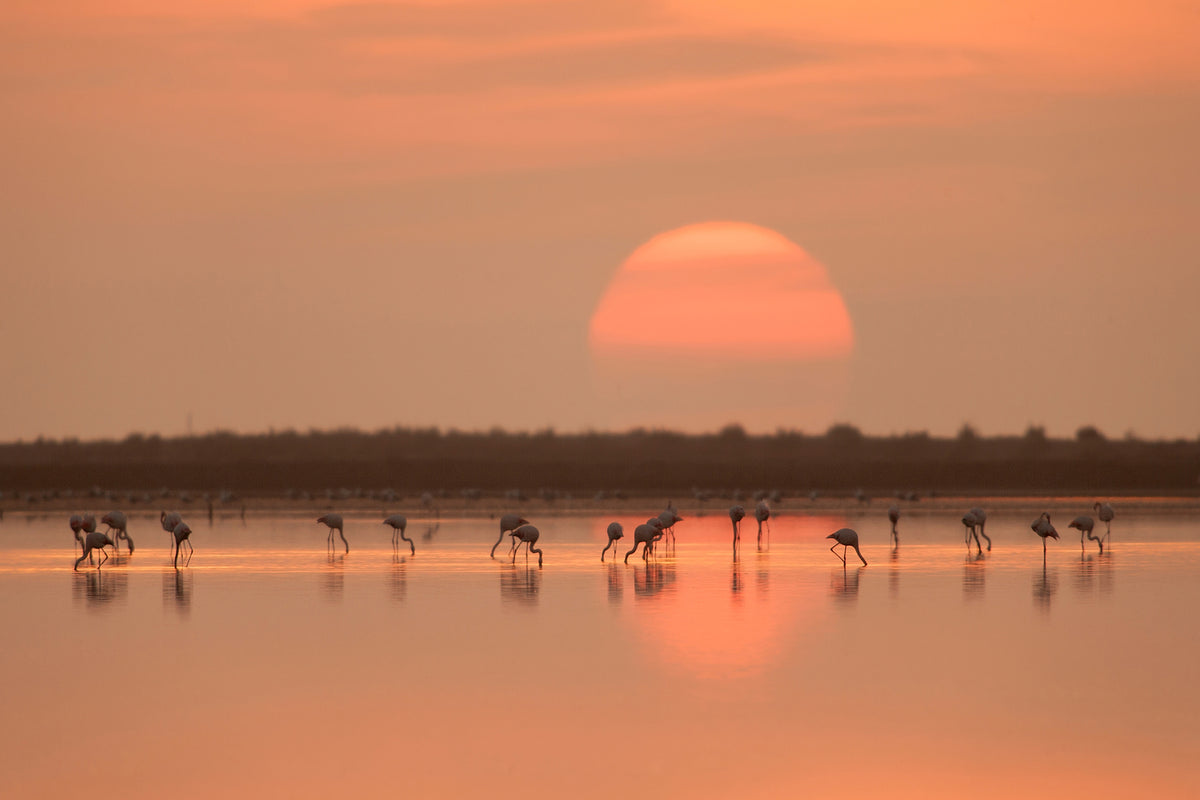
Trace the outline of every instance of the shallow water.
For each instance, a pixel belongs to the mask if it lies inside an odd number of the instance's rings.
[[[741,556],[732,560],[727,517],[684,515],[674,556],[600,564],[608,517],[538,517],[546,564],[487,557],[498,527],[489,519],[414,520],[408,529],[418,553],[393,553],[381,516],[347,517],[350,554],[324,550],[325,530],[306,517],[269,516],[194,523],[191,567],[173,570],[157,519],[134,518],[135,554],[75,574],[66,517],[7,515],[0,524],[0,613],[5,646],[0,662],[0,796],[207,797],[214,794],[283,796],[708,797],[993,796],[1190,797],[1200,795],[1200,625],[1200,527],[1183,513],[1120,512],[1105,555],[1081,547],[1063,518],[1044,562],[1027,513],[994,514],[987,523],[994,550],[979,557],[965,547],[957,513],[906,513],[898,549],[891,548],[882,508],[847,514],[784,513],[772,521],[770,550],[756,550],[753,522],[743,522]],[[822,537],[847,523],[860,531],[869,567],[842,566]],[[623,554],[644,514],[626,518]]]

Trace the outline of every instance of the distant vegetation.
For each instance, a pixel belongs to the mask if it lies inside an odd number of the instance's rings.
[[[473,489],[491,492],[548,487],[561,491],[685,492],[697,487],[712,490],[853,491],[857,487],[881,497],[898,490],[957,492],[1116,494],[1134,492],[1191,493],[1200,488],[1200,441],[1142,441],[1131,435],[1114,441],[1092,426],[1081,427],[1073,439],[1053,439],[1041,427],[1031,427],[1021,436],[983,437],[967,425],[952,439],[918,432],[882,437],[865,435],[853,425],[837,424],[820,436],[782,430],[772,435],[751,435],[735,424],[703,436],[643,428],[622,433],[507,432],[497,429],[486,432],[399,428],[369,433],[350,429],[241,435],[225,432],[178,438],[133,434],[120,441],[41,440],[0,445],[0,490],[6,493],[57,488],[226,488],[248,494],[341,487],[392,488],[400,492]]]

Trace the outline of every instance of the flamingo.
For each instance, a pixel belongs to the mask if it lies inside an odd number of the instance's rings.
[[[1044,511],[1041,516],[1031,524],[1031,528],[1036,534],[1042,538],[1044,554],[1044,563],[1046,558],[1046,541],[1048,538],[1059,539],[1059,535],[1051,522],[1050,514]]]
[[[412,540],[405,536],[405,532],[407,524],[407,520],[405,516],[401,514],[393,514],[385,519],[382,524],[389,525],[393,528],[392,543],[394,548],[398,547],[399,540],[407,541],[410,545],[411,554],[415,556],[415,545]]]
[[[685,519],[677,513],[669,501],[667,509],[659,514],[658,518],[662,523],[664,531],[669,537],[671,544],[674,544],[674,535],[673,528],[676,523]]]
[[[829,549],[842,560],[844,567],[846,564],[846,559],[845,555],[846,551],[849,547],[853,547],[864,566],[868,565],[866,559],[863,557],[859,548],[859,537],[857,532],[852,529],[846,528],[842,528],[831,534],[826,537],[826,538],[835,540],[835,544]],[[840,545],[844,547],[843,554],[837,554],[835,548]]]
[[[541,568],[543,560],[543,551],[533,546],[537,543],[539,536],[539,530],[534,526],[529,524],[524,524],[509,534],[517,544],[513,551],[513,562],[515,562],[515,556],[519,548],[521,543],[526,544],[526,555],[527,559],[530,552],[537,552],[539,556],[538,565]]]
[[[74,570],[96,549],[101,550],[103,557],[97,566],[97,570],[109,557],[107,552],[104,548],[108,546],[116,546],[114,540],[105,533],[92,531],[88,533],[83,544],[83,554],[75,561]]]
[[[981,507],[973,507],[970,511],[976,518],[978,526],[978,535],[984,537],[988,542],[988,551],[991,551],[991,538],[986,535],[985,531],[987,516],[986,512]],[[976,542],[978,546],[978,537],[976,537]]]
[[[128,542],[130,555],[134,552],[134,542],[129,536],[127,530],[127,520],[125,514],[120,511],[111,511],[101,517],[100,522],[108,526],[106,533],[116,530],[116,535],[113,539],[115,552],[119,552],[119,542],[123,539]]]
[[[651,550],[653,542],[661,535],[661,531],[655,526],[649,523],[645,523],[635,527],[634,538],[634,545],[632,549],[625,554],[624,561],[627,565],[629,556],[635,552],[639,546],[643,546],[643,559],[647,561]]]
[[[612,547],[616,553],[616,544],[619,539],[623,538],[624,533],[622,525],[618,522],[613,521],[607,528],[608,542],[602,552],[602,564],[604,561],[607,550]]]
[[[84,523],[84,517],[81,515],[72,515],[69,520],[69,525],[74,535],[75,539],[82,549],[84,546],[84,538],[81,533]]]
[[[500,520],[500,534],[498,539],[491,551],[491,557],[494,557],[495,550],[501,542],[506,533],[510,533],[523,525],[529,524],[527,520],[518,515],[509,513],[502,516]],[[514,538],[514,552],[516,541]]]
[[[1085,515],[1081,515],[1072,520],[1068,527],[1081,530],[1081,550],[1085,549],[1085,538],[1099,543],[1100,552],[1103,553],[1104,541],[1104,537],[1097,537],[1093,535],[1094,521],[1092,517]]]
[[[650,554],[653,555],[657,542],[665,536],[665,525],[663,519],[657,516],[647,518],[646,524],[650,526],[656,531],[656,534],[650,542]]]
[[[897,524],[901,514],[900,508],[895,504],[888,506],[887,515],[891,525],[891,534],[894,541],[898,544],[898,537]]]
[[[757,544],[760,548],[764,523],[767,523],[768,548],[770,544],[770,531],[769,526],[770,510],[769,506],[765,500],[760,500],[757,504],[755,510],[755,517],[758,524]]]
[[[1110,504],[1097,501],[1094,505],[1094,510],[1097,511],[1099,519],[1106,524],[1106,531],[1105,538],[1110,537],[1111,531],[1111,522],[1115,516],[1114,510]]]
[[[327,540],[327,547],[331,547],[334,543],[332,538],[335,530],[345,545],[345,552],[349,553],[348,543],[344,535],[343,528],[343,517],[339,514],[327,514],[318,518],[316,521],[327,525],[329,529],[329,534]]]
[[[193,552],[193,548],[189,539],[191,532],[190,527],[182,521],[177,524],[172,533],[175,542],[174,567],[178,569],[177,563],[182,543],[188,543],[189,551],[185,562],[185,568],[189,564]]]
[[[735,505],[729,508],[728,513],[732,523],[733,531],[733,546],[735,550],[740,538],[739,530],[741,521],[745,515],[745,511],[742,505]]]
[[[173,537],[174,530],[177,525],[183,521],[180,513],[174,512],[167,513],[163,510],[160,514],[160,523],[163,530],[172,536],[172,544],[174,540]]]

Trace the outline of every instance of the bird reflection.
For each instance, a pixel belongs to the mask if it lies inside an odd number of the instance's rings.
[[[406,575],[406,557],[401,556],[398,552],[393,552],[391,571],[389,577],[389,593],[392,600],[400,603],[405,600],[407,590]]]
[[[339,554],[331,552],[327,554],[327,567],[321,574],[320,588],[323,594],[330,599],[341,601],[344,591],[344,569],[345,554]]]
[[[735,556],[731,565],[731,590],[732,594],[735,599],[740,599],[745,586],[744,579],[739,561]]]
[[[503,602],[528,607],[536,607],[539,600],[540,585],[542,576],[540,570],[529,566],[510,563],[503,566],[500,575],[501,598]]]
[[[964,561],[962,580],[963,595],[965,599],[977,599],[982,597],[984,591],[986,579],[986,562],[987,554],[983,552],[972,554],[968,551]]]
[[[162,594],[164,607],[172,606],[182,615],[187,615],[190,611],[194,573],[189,571],[171,570],[162,572]]]
[[[830,593],[835,601],[849,605],[856,601],[859,589],[860,575],[864,568],[858,567],[851,573],[845,566],[842,571],[831,570]]]
[[[672,587],[675,581],[675,568],[673,563],[666,564],[650,561],[641,568],[635,568],[633,572],[634,578],[634,592],[636,598],[651,598]]]
[[[1048,571],[1044,563],[1042,571],[1035,571],[1033,577],[1033,600],[1035,605],[1044,612],[1049,613],[1053,596],[1057,591],[1058,585],[1057,570]]]
[[[614,559],[614,562],[609,563],[607,577],[608,599],[610,604],[619,605],[623,600],[623,570],[619,569]]]
[[[1079,560],[1072,569],[1072,585],[1077,592],[1085,594],[1098,591],[1102,594],[1109,594],[1112,590],[1112,557],[1110,552],[1103,550],[1100,554],[1082,553]]]
[[[898,540],[889,553],[889,595],[894,598],[898,596],[900,577],[900,564],[899,547]]]
[[[760,594],[765,594],[769,587],[769,554],[765,551],[760,551],[757,555],[756,588]]]
[[[86,601],[86,606],[90,609],[102,609],[111,606],[114,602],[123,601],[128,592],[128,577],[126,573],[104,570],[89,570],[73,573],[72,597],[75,602]]]

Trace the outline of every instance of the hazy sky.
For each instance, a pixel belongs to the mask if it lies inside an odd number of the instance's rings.
[[[1064,435],[1089,422],[1112,435],[1197,436],[1200,419],[1200,10],[1177,0],[1125,2],[745,2],[513,2],[397,3],[239,2],[8,2],[0,8],[0,279],[6,311],[0,318],[0,439],[183,432],[190,412],[197,430],[413,425],[574,429],[607,422],[587,351],[588,319],[625,256],[659,232],[706,220],[741,220],[777,230],[820,260],[844,297],[855,327],[849,395],[833,415],[876,433],[921,429],[950,434],[967,421],[984,433],[1019,432],[1032,422]],[[795,428],[822,431],[831,419],[812,417],[798,397]],[[761,423],[732,403],[728,417],[754,429]]]

